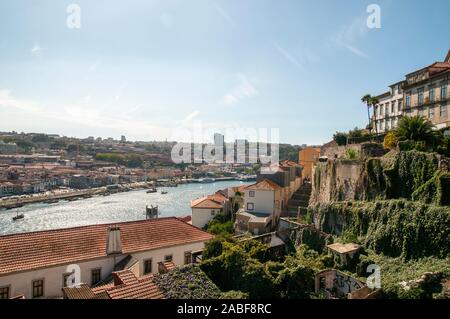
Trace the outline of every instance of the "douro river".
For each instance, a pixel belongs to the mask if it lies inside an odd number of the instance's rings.
[[[159,205],[159,217],[191,215],[190,200],[214,193],[215,191],[229,187],[250,184],[237,181],[222,181],[207,184],[186,184],[175,187],[159,187],[157,193],[146,193],[146,190],[142,190],[113,194],[109,196],[97,196],[87,199],[82,199],[75,201],[62,201],[52,204],[39,203],[27,205],[19,209],[5,210],[0,210],[0,235],[8,234],[70,227],[86,225],[137,220],[145,219],[145,205]],[[18,214],[24,213],[24,218],[13,222],[12,218]],[[161,194],[163,190],[169,193]]]

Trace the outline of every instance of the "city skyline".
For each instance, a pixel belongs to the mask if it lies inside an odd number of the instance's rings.
[[[359,98],[366,93],[379,94],[387,91],[389,85],[403,79],[405,74],[441,60],[448,50],[448,43],[443,42],[450,23],[446,17],[450,4],[446,1],[435,1],[427,23],[413,23],[431,8],[425,3],[411,3],[407,1],[378,1],[381,11],[381,29],[368,29],[366,23],[368,1],[356,1],[344,7],[335,1],[326,1],[316,4],[290,0],[281,6],[274,3],[219,1],[205,1],[188,4],[178,1],[133,1],[129,3],[76,1],[80,8],[81,24],[79,29],[69,29],[66,23],[68,2],[42,1],[38,4],[22,1],[0,3],[0,122],[3,131],[38,132],[80,137],[96,136],[120,138],[124,134],[129,140],[150,141],[170,141],[176,128],[190,128],[195,121],[200,121],[208,128],[223,130],[229,127],[280,128],[280,143],[300,144],[319,144],[330,141],[333,133],[367,125],[366,109]],[[422,40],[427,46],[416,46]]]

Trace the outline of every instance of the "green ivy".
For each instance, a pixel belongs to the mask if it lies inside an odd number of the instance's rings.
[[[378,253],[383,253],[389,256],[401,256],[406,259],[412,259],[424,256],[436,256],[442,258],[448,257],[450,250],[450,211],[448,207],[440,207],[417,202],[401,200],[387,200],[371,202],[337,202],[325,204],[319,204],[311,207],[316,220],[319,221],[319,227],[321,231],[340,236],[344,234],[347,236],[364,237],[364,245]]]

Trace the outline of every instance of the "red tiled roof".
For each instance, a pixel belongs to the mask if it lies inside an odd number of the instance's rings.
[[[194,200],[191,203],[191,208],[199,208],[214,209],[218,209],[223,208],[224,203],[228,200],[224,195],[218,192],[217,192],[212,195],[205,196],[205,197]]]
[[[106,289],[106,293],[108,294],[111,299],[160,299],[165,298],[163,294],[152,280],[152,277],[138,278],[129,270],[122,271],[113,273],[116,283],[114,287]]]
[[[283,166],[292,166],[294,167],[301,166],[301,165],[293,161],[289,160],[283,160],[285,161],[281,161],[280,164]]]
[[[165,297],[162,292],[154,282],[152,276],[136,277],[132,271],[128,270],[118,271],[113,273],[114,281],[114,285],[113,283],[94,288],[90,288],[85,284],[80,285],[80,287],[67,287],[63,288],[65,297],[69,299],[161,299]]]
[[[180,217],[178,218],[184,222],[188,223],[191,222],[192,218],[192,216],[191,215]]]
[[[280,188],[280,186],[274,182],[267,179],[266,179],[261,180],[261,181],[251,185],[246,188],[246,189],[251,190],[276,190]]]
[[[209,240],[213,236],[175,217],[153,219],[109,224],[93,225],[70,228],[0,236],[0,276],[10,273],[89,260],[108,256],[106,252],[107,232],[108,228],[116,225],[120,227],[122,247],[123,254],[156,249],[164,247]]]

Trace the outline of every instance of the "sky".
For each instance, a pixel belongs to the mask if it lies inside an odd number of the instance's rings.
[[[415,1],[407,0],[362,1],[358,0],[280,0],[126,0],[58,0],[0,0],[0,131],[39,132],[79,137],[95,136],[119,138],[124,135],[130,140],[173,140],[180,131],[189,133],[193,127],[200,127],[205,131],[223,132],[227,129],[278,129],[280,142],[295,144],[320,144],[331,140],[333,133],[367,125],[367,110],[360,100],[365,93],[378,94],[387,91],[389,85],[403,79],[405,74],[443,59],[449,50],[450,0]],[[380,7],[380,28],[367,28],[367,8],[371,3]],[[79,11],[72,11],[75,3]],[[79,21],[79,28],[72,26]]]

